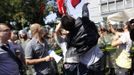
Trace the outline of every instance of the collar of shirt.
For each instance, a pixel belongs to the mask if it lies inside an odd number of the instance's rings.
[[[9,44],[4,44],[0,43],[0,47],[3,46],[7,47],[8,48],[9,48]]]
[[[44,43],[38,42],[40,41],[35,38],[32,39],[38,44],[40,44],[44,46]]]

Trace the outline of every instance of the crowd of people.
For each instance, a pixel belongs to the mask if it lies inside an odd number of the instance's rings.
[[[0,23],[0,69],[0,75],[58,75],[57,69],[55,61],[53,57],[49,55],[49,50],[55,50],[58,45],[61,49],[63,53],[63,75],[105,75],[105,66],[106,68],[105,56],[104,52],[101,49],[103,45],[101,45],[101,41],[105,42],[110,45],[117,48],[116,53],[116,57],[114,61],[110,61],[114,64],[115,74],[112,75],[133,75],[129,73],[134,71],[131,70],[132,67],[131,65],[132,61],[130,57],[130,51],[132,47],[133,34],[132,27],[133,29],[134,18],[130,21],[126,22],[122,28],[122,31],[119,31],[116,29],[110,24],[109,25],[109,30],[110,30],[113,37],[108,37],[111,38],[109,42],[108,43],[106,39],[107,35],[110,34],[105,28],[98,28],[96,27],[94,22],[93,22],[87,17],[79,17],[78,19],[74,19],[74,18],[68,15],[64,15],[58,25],[57,24],[55,29],[51,30],[51,34],[47,33],[50,29],[51,28],[41,26],[40,24],[36,23],[30,25],[30,31],[24,30],[26,29],[20,30],[18,33],[16,30],[12,30],[9,25],[2,23]],[[125,53],[124,56],[120,56],[124,53]]]
[[[105,47],[105,44],[108,44],[114,47],[116,47],[116,55],[115,53],[116,58],[112,62],[114,69],[114,73],[108,74],[111,75],[133,75],[133,71],[132,66],[133,62],[131,58],[130,59],[130,54],[132,46],[132,42],[134,38],[133,33],[134,35],[134,19],[132,19],[123,24],[123,27],[119,30],[113,27],[113,25],[109,24],[109,30],[108,30],[104,28],[97,28],[94,22],[90,20],[86,12],[83,12],[83,16],[76,19],[75,19],[71,16],[66,14],[61,17],[61,19],[56,27],[57,28],[44,27],[38,23],[34,23],[30,25],[29,30],[23,29],[18,32],[16,30],[12,30],[9,25],[8,25],[4,23],[0,23],[0,75],[57,75],[59,74],[57,70],[57,65],[53,56],[50,55],[50,50],[51,50],[55,51],[57,46],[62,50],[63,60],[63,74],[61,75],[105,75],[106,73],[105,67],[106,67],[105,57],[105,53],[101,49]],[[108,35],[111,34],[110,36]]]

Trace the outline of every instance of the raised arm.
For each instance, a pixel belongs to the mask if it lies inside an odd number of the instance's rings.
[[[58,25],[56,25],[55,33],[58,34],[60,32],[61,26],[61,22],[59,21]]]

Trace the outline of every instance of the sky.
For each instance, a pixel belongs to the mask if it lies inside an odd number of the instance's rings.
[[[66,1],[67,5],[68,8],[67,9],[68,14],[69,14],[75,18],[81,17],[82,15],[82,7],[87,0],[81,0],[81,2],[74,8],[71,4],[71,0],[66,0],[67,2]]]
[[[45,21],[45,24],[52,22],[55,22],[57,17],[56,13],[50,12],[48,16],[45,16],[47,17],[42,19]]]

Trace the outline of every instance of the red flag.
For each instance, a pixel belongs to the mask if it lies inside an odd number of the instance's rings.
[[[64,0],[57,0],[58,10],[60,14],[66,14],[66,10],[64,6]]]
[[[41,3],[39,9],[40,9],[39,13],[42,14],[43,14],[43,13],[45,9],[45,4],[43,3]]]
[[[71,0],[71,3],[74,8],[82,1],[80,0]]]

